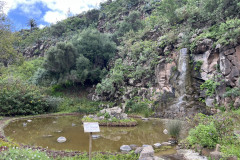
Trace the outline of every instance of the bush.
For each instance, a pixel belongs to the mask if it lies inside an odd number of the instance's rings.
[[[71,69],[75,66],[76,60],[76,51],[72,44],[68,43],[59,42],[55,47],[51,47],[47,52],[46,61],[45,59],[44,68],[47,70],[51,72],[60,74],[61,73],[69,73]]]
[[[14,76],[12,77],[18,78],[22,80],[29,80],[34,74],[43,63],[44,62],[43,58],[38,58],[36,59],[28,60],[18,65],[11,65],[6,68],[2,68],[0,69],[1,79],[4,79],[9,77],[9,75]]]
[[[48,157],[46,153],[45,152],[35,151],[34,151],[30,149],[20,149],[10,148],[9,150],[1,152],[0,157],[0,159],[5,160],[3,159],[8,160],[25,160],[29,159],[34,160],[47,160],[47,159],[51,160],[53,158]]]
[[[206,89],[206,95],[208,96],[212,96],[215,92],[218,85],[219,87],[220,83],[215,81],[214,81],[210,79],[211,80],[206,80],[200,87],[201,91],[202,90]]]
[[[170,121],[167,125],[168,131],[170,136],[174,138],[179,138],[182,126],[181,127],[181,122],[177,121]]]
[[[49,97],[44,94],[44,90],[32,85],[26,84],[19,80],[10,79],[7,81],[0,81],[0,114],[9,116],[10,115],[30,115],[41,114],[49,112],[52,112],[57,110],[58,104],[56,100]]]
[[[218,142],[218,135],[216,127],[215,127],[213,122],[207,125],[200,124],[193,129],[192,128],[189,132],[189,135],[187,139],[190,144],[190,145],[199,144],[204,147],[208,147],[211,148],[215,147]]]

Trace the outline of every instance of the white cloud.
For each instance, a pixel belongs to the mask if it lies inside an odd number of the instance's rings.
[[[38,26],[40,29],[44,29],[42,28],[46,27],[46,25],[41,24]]]
[[[84,11],[86,11],[90,9],[89,5],[90,6],[94,6],[97,7],[100,3],[105,1],[107,0],[2,0],[5,1],[7,4],[4,10],[7,14],[10,10],[15,9],[20,5],[25,6],[21,8],[24,13],[28,13],[31,12],[37,14],[41,14],[38,10],[38,12],[33,8],[37,8],[37,6],[35,4],[38,2],[42,3],[48,7],[50,11],[48,11],[45,13],[44,20],[49,23],[54,23],[58,20],[61,20],[65,18],[69,10],[73,14],[78,14]],[[36,7],[29,7],[33,5]]]
[[[52,23],[54,24],[58,21],[60,21],[68,17],[65,15],[65,14],[58,11],[50,11],[46,12],[45,16],[43,18],[45,22]]]

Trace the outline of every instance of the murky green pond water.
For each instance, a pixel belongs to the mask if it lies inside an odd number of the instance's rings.
[[[10,138],[19,143],[30,145],[34,145],[38,146],[47,147],[51,149],[60,150],[69,150],[88,151],[89,139],[89,133],[84,133],[83,126],[81,122],[81,116],[61,116],[57,117],[32,118],[30,123],[27,119],[14,121],[4,128],[5,135]],[[169,137],[162,132],[165,128],[163,123],[159,120],[151,120],[145,122],[140,120],[138,126],[134,127],[104,127],[100,126],[101,133],[93,133],[101,136],[99,137],[101,138],[93,140],[93,151],[119,151],[120,145],[126,145],[135,144],[139,146],[146,144],[154,144],[154,143],[167,141]],[[58,143],[57,138],[61,136],[66,137],[67,141],[63,143]]]

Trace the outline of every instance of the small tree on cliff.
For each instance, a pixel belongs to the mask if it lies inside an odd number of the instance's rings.
[[[29,19],[28,23],[26,24],[30,27],[31,31],[31,33],[33,29],[37,27],[37,23],[36,23],[35,19]]]

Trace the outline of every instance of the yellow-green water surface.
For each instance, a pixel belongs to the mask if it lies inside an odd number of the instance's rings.
[[[48,147],[49,149],[62,150],[88,151],[89,143],[89,133],[84,133],[83,126],[81,122],[81,116],[60,116],[58,117],[53,117],[35,118],[29,119],[33,121],[29,122],[28,123],[27,119],[14,121],[4,128],[5,135],[10,138],[19,143],[30,145],[41,146],[45,148]],[[101,138],[93,140],[93,151],[119,151],[120,145],[126,145],[135,144],[141,147],[143,144],[147,144],[151,145],[158,142],[160,143],[166,141],[169,137],[163,133],[164,128],[165,129],[164,125],[160,120],[156,120],[142,121],[138,120],[138,126],[134,127],[104,127],[100,126],[100,133],[93,133],[101,136],[99,137]],[[66,137],[67,141],[63,143],[57,143],[57,138],[61,136]]]

